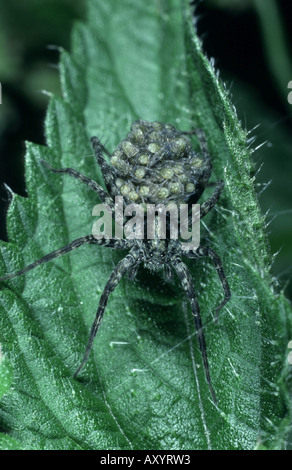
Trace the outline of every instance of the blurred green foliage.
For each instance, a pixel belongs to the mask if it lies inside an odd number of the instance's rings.
[[[0,72],[1,80],[18,83],[23,92],[28,92],[33,99],[37,99],[34,91],[40,87],[30,87],[32,76],[39,71],[41,78],[40,82],[43,84],[44,68],[48,66],[46,56],[46,47],[51,44],[58,46],[69,47],[72,21],[83,15],[84,1],[72,2],[68,0],[26,0],[25,2],[0,0]],[[50,75],[45,78],[45,82],[49,82]],[[55,88],[56,77],[52,82]]]
[[[43,124],[49,97],[41,91],[46,90],[53,93],[60,94],[58,65],[59,57],[58,47],[69,49],[72,23],[76,19],[84,16],[85,1],[72,2],[68,0],[26,0],[25,2],[0,0],[0,81],[2,85],[2,103],[0,107],[0,183],[6,182],[17,194],[25,195],[24,172],[23,160],[24,156],[24,141],[26,140],[44,144]],[[5,214],[8,204],[6,192],[2,184],[0,184],[0,238],[6,239],[5,221]]]

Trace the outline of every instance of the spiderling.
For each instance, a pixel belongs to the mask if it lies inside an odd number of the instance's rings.
[[[106,190],[93,180],[71,168],[54,169],[45,160],[41,162],[51,171],[68,175],[80,181],[96,192],[100,200],[115,214],[115,197],[122,196],[124,208],[130,204],[139,204],[145,211],[149,204],[187,204],[189,208],[198,201],[208,185],[212,170],[212,165],[204,133],[200,128],[189,132],[183,132],[168,124],[138,120],[132,124],[131,130],[127,136],[118,146],[111,156],[96,136],[91,139],[97,163],[101,169],[105,184]],[[231,297],[231,293],[220,258],[211,247],[198,245],[195,249],[185,250],[181,239],[170,237],[170,220],[168,215],[166,219],[166,235],[161,238],[156,221],[156,214],[154,234],[152,238],[139,238],[97,237],[93,234],[80,237],[64,247],[50,253],[17,272],[0,277],[0,282],[23,274],[40,265],[69,252],[85,244],[93,244],[115,249],[126,249],[130,251],[114,268],[103,290],[82,361],[75,372],[74,377],[78,375],[87,361],[96,335],[100,326],[109,296],[126,273],[130,279],[134,279],[140,264],[153,271],[163,270],[168,281],[174,270],[190,303],[207,382],[213,401],[217,402],[210,375],[206,346],[199,306],[189,270],[183,261],[183,257],[195,259],[203,257],[210,257],[217,271],[224,294],[223,301],[215,308],[215,320],[217,321],[219,312]],[[204,217],[216,204],[224,187],[223,181],[217,181],[212,196],[200,205],[200,218]],[[193,133],[200,143],[200,154],[192,149],[190,137]],[[110,157],[110,165],[104,157],[104,152]]]

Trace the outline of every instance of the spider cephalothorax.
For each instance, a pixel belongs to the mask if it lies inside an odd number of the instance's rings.
[[[139,120],[133,123],[131,131],[119,145],[111,156],[95,136],[91,139],[98,164],[102,171],[107,192],[93,180],[70,168],[55,169],[43,162],[53,172],[67,174],[83,182],[97,193],[102,203],[106,205],[115,213],[115,196],[123,196],[124,206],[130,203],[140,204],[144,211],[149,204],[175,204],[186,203],[190,205],[197,202],[207,185],[211,174],[212,167],[203,130],[198,129],[190,132],[182,132],[176,129],[172,125]],[[75,378],[86,362],[102,319],[109,296],[124,275],[128,274],[129,278],[134,278],[140,265],[155,271],[163,269],[167,278],[171,277],[173,270],[178,277],[190,303],[207,380],[213,400],[216,404],[216,397],[211,382],[205,340],[200,313],[191,275],[181,257],[195,258],[210,257],[217,271],[224,293],[224,298],[215,311],[215,319],[230,297],[230,290],[219,256],[209,247],[198,246],[194,249],[185,250],[181,240],[169,237],[169,225],[165,238],[159,236],[159,231],[155,229],[153,239],[107,237],[98,238],[93,234],[81,237],[64,247],[46,255],[18,272],[6,275],[0,278],[1,281],[18,276],[38,266],[75,249],[87,243],[100,245],[116,249],[128,249],[129,253],[114,268],[101,296],[85,353],[82,361],[74,374]],[[222,181],[218,181],[212,196],[200,206],[200,218],[204,217],[216,204],[224,185]],[[200,153],[196,153],[191,147],[190,134],[196,134],[200,144]],[[111,164],[107,163],[102,154],[110,156]]]

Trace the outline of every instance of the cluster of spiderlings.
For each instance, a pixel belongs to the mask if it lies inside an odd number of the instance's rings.
[[[190,138],[169,124],[163,124],[159,122],[150,122],[139,120],[132,124],[131,130],[125,139],[118,145],[111,158],[111,163],[116,174],[115,183],[115,193],[123,196],[129,201],[137,203],[160,203],[165,204],[171,201],[179,203],[185,202],[196,189],[196,182],[200,180],[203,173],[210,169],[210,162],[205,161],[203,156],[196,154],[192,148]]]

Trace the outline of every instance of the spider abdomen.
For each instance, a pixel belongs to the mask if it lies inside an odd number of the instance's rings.
[[[118,145],[111,158],[111,163],[116,175],[113,192],[123,196],[130,202],[141,203],[161,203],[165,204],[171,201],[182,203],[188,201],[189,197],[198,192],[198,188],[205,187],[210,176],[212,167],[210,158],[208,154],[201,155],[195,152],[192,148],[189,134],[176,129],[171,125],[158,122],[151,122],[139,120],[132,124],[131,130],[125,139]]]

